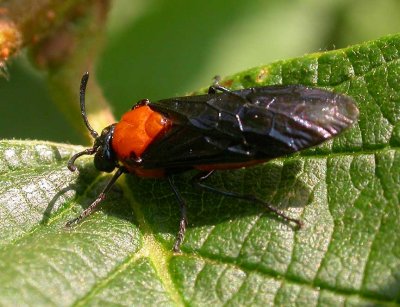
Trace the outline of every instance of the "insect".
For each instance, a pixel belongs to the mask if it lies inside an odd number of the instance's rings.
[[[215,193],[263,204],[268,209],[288,222],[292,222],[301,227],[301,221],[290,217],[266,202],[252,195],[244,195],[215,188],[204,183],[215,171],[246,167],[299,151],[319,144],[337,135],[350,126],[358,117],[359,111],[351,98],[325,90],[297,85],[279,85],[249,88],[232,91],[216,83],[209,88],[208,94],[167,99],[153,103],[146,99],[140,101],[129,111],[123,115],[121,121],[104,128],[100,135],[89,124],[85,108],[85,95],[89,74],[85,73],[82,78],[80,88],[80,107],[84,123],[94,139],[94,146],[72,156],[67,165],[71,171],[76,171],[75,160],[82,155],[94,155],[94,165],[99,171],[108,172],[116,171],[111,179],[96,199],[76,218],[68,222],[66,226],[73,225],[92,213],[96,206],[104,200],[108,191],[123,173],[133,173],[140,177],[163,177],[167,179],[179,203],[181,216],[178,233],[173,247],[173,251],[179,251],[188,223],[185,201],[171,179],[171,175],[194,169],[199,171],[192,179],[193,185]]]

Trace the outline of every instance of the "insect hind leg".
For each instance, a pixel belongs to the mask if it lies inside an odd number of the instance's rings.
[[[251,194],[242,194],[230,191],[227,191],[212,187],[202,183],[211,176],[214,172],[214,170],[206,172],[201,172],[197,174],[193,177],[191,182],[195,186],[208,191],[225,196],[235,198],[252,202],[260,204],[264,206],[268,210],[272,212],[276,215],[280,217],[287,222],[295,223],[299,230],[304,224],[299,220],[288,216],[284,213],[278,209],[255,196]]]
[[[182,244],[188,223],[187,214],[186,202],[185,201],[174,184],[170,175],[167,178],[170,185],[179,203],[180,207],[181,218],[179,226],[179,230],[173,247],[173,251],[176,252],[180,252],[180,245]]]

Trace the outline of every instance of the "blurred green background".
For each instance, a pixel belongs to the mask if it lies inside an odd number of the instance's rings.
[[[344,47],[390,34],[400,32],[400,0],[324,0],[307,0],[291,1],[285,0],[209,1],[159,0],[114,0],[107,24],[107,42],[97,64],[96,76],[117,117],[130,108],[133,103],[142,98],[154,100],[183,94],[209,85],[216,74],[223,76],[281,59],[300,56],[309,53]],[[52,101],[47,89],[45,74],[31,66],[26,56],[23,54],[9,65],[10,81],[0,80],[1,113],[0,138],[42,139],[70,143],[84,143],[84,138],[65,118]]]

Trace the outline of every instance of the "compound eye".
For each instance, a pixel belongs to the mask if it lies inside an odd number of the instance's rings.
[[[102,148],[98,148],[100,149],[96,152],[94,159],[94,164],[96,168],[100,171],[107,172],[112,172],[115,168],[115,160],[112,156],[111,152]]]

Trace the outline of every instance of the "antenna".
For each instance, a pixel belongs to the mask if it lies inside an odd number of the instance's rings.
[[[89,73],[87,71],[82,77],[80,87],[80,105],[82,117],[86,126],[90,132],[91,136],[96,140],[98,138],[98,134],[91,126],[88,121],[86,112],[85,107],[85,98],[86,88],[89,77]],[[99,146],[95,140],[95,142],[94,146],[76,154],[72,156],[68,162],[68,167],[70,171],[74,171],[76,170],[76,166],[74,164],[76,159],[81,156],[84,155],[91,155],[95,154]]]
[[[85,108],[85,98],[86,88],[89,77],[89,72],[85,72],[83,76],[82,76],[80,88],[80,102],[81,114],[85,124],[89,131],[92,137],[95,139],[98,137],[98,133],[92,128],[88,121],[88,120]]]

